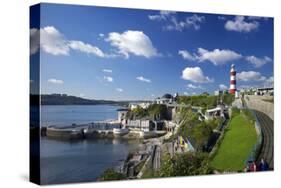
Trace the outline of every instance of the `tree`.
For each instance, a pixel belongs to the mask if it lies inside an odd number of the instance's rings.
[[[187,153],[183,154],[178,154],[173,157],[168,157],[170,156],[166,155],[159,171],[159,176],[162,177],[181,176],[196,175],[211,174],[212,170],[209,166],[209,162],[208,158],[206,154],[198,153]]]

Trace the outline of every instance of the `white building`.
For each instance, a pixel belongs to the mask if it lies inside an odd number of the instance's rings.
[[[153,128],[152,123],[150,120],[127,120],[126,127],[127,128],[131,130],[135,130],[147,132],[150,131],[152,131]]]
[[[160,97],[155,99],[156,104],[170,104],[174,102],[175,102],[175,101],[178,96],[177,92],[173,97],[171,94],[167,94],[163,95],[160,99]]]
[[[147,109],[151,104],[151,102],[142,102],[138,103],[130,103],[129,106],[130,109],[133,110],[139,107],[145,109]]]
[[[227,109],[228,108],[224,105],[219,105],[215,108],[206,110],[205,117],[206,120],[209,120],[217,117],[221,117],[224,118],[224,114]]]

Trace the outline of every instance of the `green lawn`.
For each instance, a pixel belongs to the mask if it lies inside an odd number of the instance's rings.
[[[257,135],[255,131],[254,125],[250,123],[246,116],[241,113],[233,118],[230,123],[230,124],[225,133],[225,135],[219,148],[215,156],[211,162],[211,166],[217,170],[230,171],[236,171],[243,170],[245,166],[244,162],[247,158],[251,150],[255,144],[257,139]]]

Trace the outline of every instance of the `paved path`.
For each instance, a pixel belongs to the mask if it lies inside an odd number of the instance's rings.
[[[160,161],[161,159],[161,155],[160,152],[161,154],[160,146],[156,145],[154,157],[153,162],[153,169],[156,171],[160,169],[160,163],[161,165]]]
[[[273,142],[274,138],[273,120],[266,115],[265,113],[258,111],[254,110],[255,113],[259,122],[260,122],[263,139],[261,151],[258,157],[258,161],[260,161],[261,158],[264,158],[267,163],[269,164],[269,168],[272,169],[273,169],[274,163],[274,158],[273,154],[274,146]]]

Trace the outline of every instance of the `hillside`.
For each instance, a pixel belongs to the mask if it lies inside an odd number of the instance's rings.
[[[44,105],[99,105],[103,104],[120,105],[126,105],[129,103],[126,101],[121,101],[103,100],[97,100],[81,98],[81,97],[72,96],[64,94],[44,94],[46,95],[41,95],[41,104]],[[36,99],[37,97],[38,99],[38,95],[30,95],[30,100],[31,104],[35,103]]]

